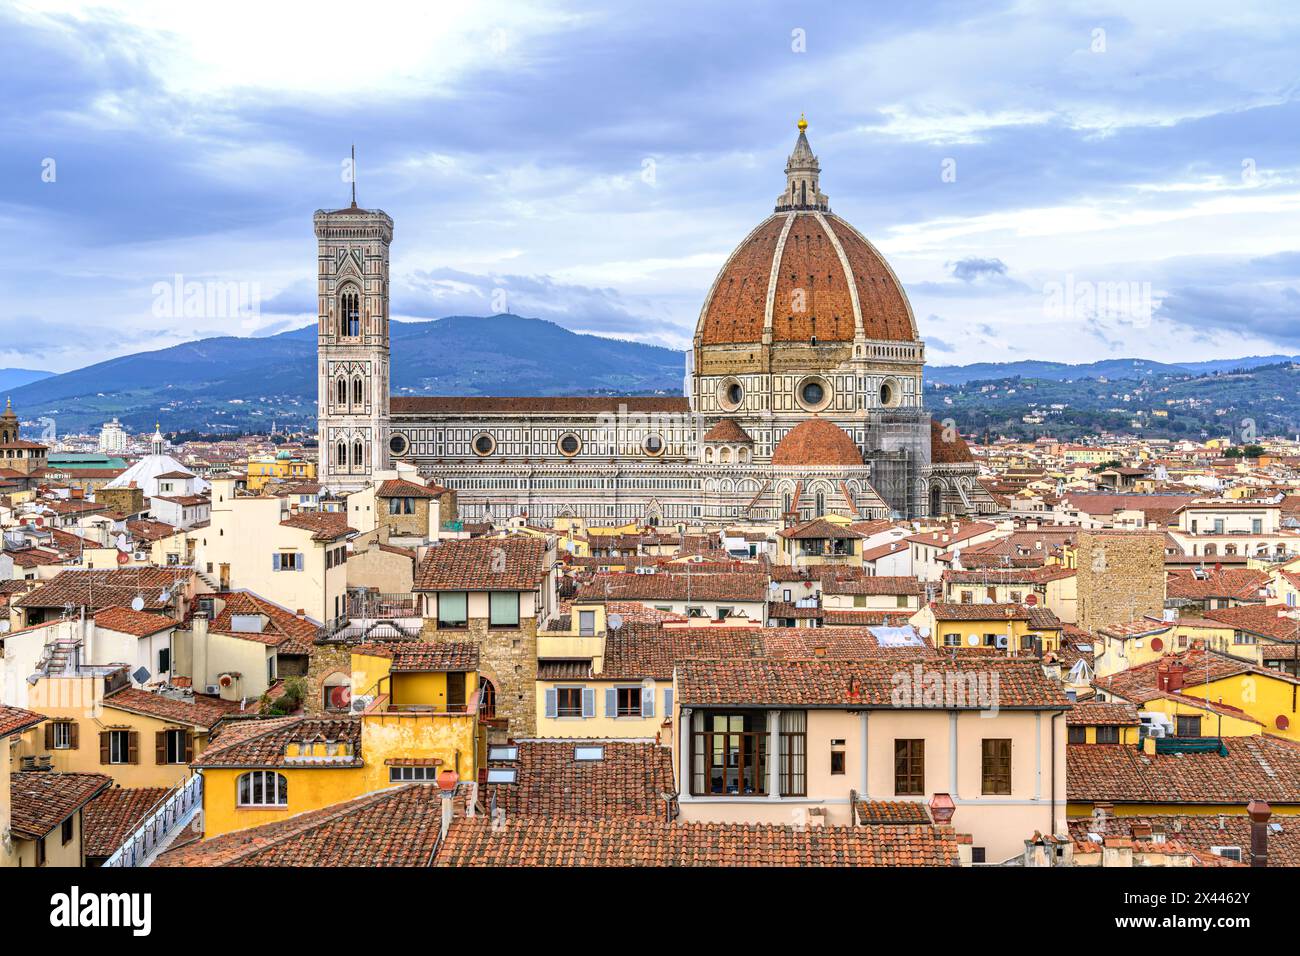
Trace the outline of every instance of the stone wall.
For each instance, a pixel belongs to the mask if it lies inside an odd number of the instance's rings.
[[[322,689],[323,682],[329,675],[339,671],[351,675],[352,670],[350,646],[345,643],[313,644],[308,664],[306,679],[308,691],[303,702],[303,712],[310,716],[318,716],[324,713]],[[365,692],[363,687],[358,693]]]
[[[1165,598],[1164,533],[1156,531],[1080,530],[1077,541],[1078,626],[1091,633],[1102,627],[1126,623],[1149,613],[1159,617],[1163,611]]]
[[[490,681],[495,689],[496,717],[508,719],[508,735],[512,738],[532,737],[536,732],[536,707],[537,645],[536,620],[529,618],[521,619],[519,629],[488,628],[486,618],[471,618],[466,629],[438,629],[436,619],[426,617],[421,636],[422,640],[437,642],[473,641],[480,647],[480,677]]]

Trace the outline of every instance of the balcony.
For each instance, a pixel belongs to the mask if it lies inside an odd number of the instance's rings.
[[[355,591],[348,594],[345,613],[329,620],[318,630],[316,642],[359,643],[384,640],[412,640],[418,638],[423,624],[420,596],[409,593],[386,593],[363,591]]]

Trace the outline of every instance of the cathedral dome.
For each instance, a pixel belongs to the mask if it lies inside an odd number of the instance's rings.
[[[802,122],[796,146],[786,167],[787,187],[778,200],[775,213],[757,226],[731,254],[709,291],[702,308],[695,335],[702,346],[719,345],[852,342],[856,336],[871,340],[914,342],[919,340],[910,305],[901,284],[877,249],[850,224],[830,212],[827,198],[818,188],[820,167],[808,144]]]
[[[812,417],[793,428],[776,446],[771,459],[772,465],[797,467],[812,466],[862,466],[864,462],[860,451],[853,439],[842,429],[826,419]]]
[[[945,427],[938,421],[931,418],[931,459],[933,464],[960,464],[974,461],[974,457],[964,439],[954,428],[950,434],[945,434]]]

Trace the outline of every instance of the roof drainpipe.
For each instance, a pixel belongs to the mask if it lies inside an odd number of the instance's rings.
[[[1051,777],[1050,784],[1050,813],[1048,833],[1056,837],[1055,822],[1055,814],[1057,803],[1056,769],[1057,757],[1057,744],[1056,723],[1058,719],[1065,716],[1065,711],[1059,711],[1053,714],[1050,722],[1051,744],[1050,773]]]

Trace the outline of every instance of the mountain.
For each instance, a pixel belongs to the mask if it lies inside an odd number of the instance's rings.
[[[55,373],[46,371],[12,368],[0,368],[0,391],[7,391],[19,388],[30,383],[53,376]]]
[[[938,385],[959,385],[982,380],[998,380],[1019,377],[1059,381],[1104,378],[1113,380],[1143,378],[1153,375],[1186,372],[1223,372],[1300,361],[1300,356],[1275,355],[1171,364],[1136,358],[1111,359],[1083,364],[1075,364],[1030,360],[1001,363],[976,363],[959,366],[928,366],[925,371],[926,383]]]
[[[263,338],[218,337],[121,357],[26,384],[11,393],[16,408],[26,421],[52,416],[60,433],[87,432],[116,415],[130,431],[150,430],[157,419],[168,430],[227,431],[268,429],[273,421],[282,428],[314,428],[316,402],[315,325]],[[683,353],[661,347],[574,333],[547,321],[506,314],[489,317],[456,316],[425,322],[391,323],[393,393],[466,395],[607,394],[680,394],[684,368]]]

